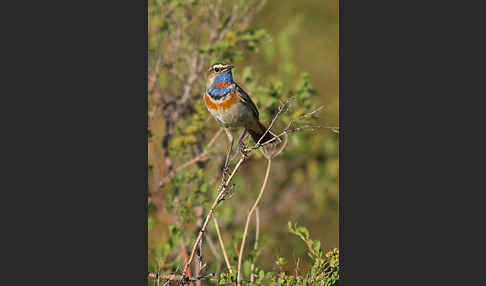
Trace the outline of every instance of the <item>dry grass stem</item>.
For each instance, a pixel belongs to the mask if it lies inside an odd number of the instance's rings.
[[[248,214],[246,222],[242,240],[240,248],[238,261],[237,276],[237,285],[239,286],[240,285],[241,275],[241,267],[244,248],[247,234],[250,220],[253,213],[257,207],[260,200],[264,192],[268,179],[271,167],[271,159],[267,159],[267,166],[264,180],[261,189],[257,198],[254,204],[250,210]]]
[[[217,221],[216,217],[213,217],[213,219],[215,226],[217,234],[221,249],[222,250],[226,265],[230,273],[232,273],[232,268],[229,262],[229,260],[225,249],[223,240],[220,232],[219,225],[218,221]]]
[[[218,262],[219,264],[222,260],[222,258],[220,254],[219,254],[217,249],[211,237],[212,236],[207,236],[205,237],[208,243],[209,247],[209,248],[211,252]]]
[[[256,226],[256,232],[255,237],[254,250],[256,250],[258,249],[259,231],[260,220],[259,219],[259,208],[257,207],[255,212]],[[254,275],[255,265],[253,262],[251,266],[250,282],[254,282]]]

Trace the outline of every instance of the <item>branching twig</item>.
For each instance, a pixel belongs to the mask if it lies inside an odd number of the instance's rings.
[[[237,276],[237,285],[240,285],[241,273],[241,266],[243,254],[244,247],[250,220],[253,213],[258,205],[259,202],[262,196],[266,186],[268,179],[271,167],[271,159],[268,159],[267,167],[265,177],[259,194],[254,204],[250,210],[248,214],[246,222],[240,249],[238,261]]]
[[[280,134],[276,135],[271,139],[264,143],[260,144],[260,142],[265,135],[270,131],[279,115],[287,110],[289,104],[292,99],[292,97],[285,102],[280,105],[277,113],[272,120],[269,126],[264,134],[258,141],[254,146],[245,149],[244,152],[249,152],[274,142],[275,141],[280,139],[278,138],[285,136],[290,133],[308,129],[309,130],[313,131],[316,129],[330,129],[334,132],[339,133],[339,127],[333,127],[317,125],[306,125],[298,127],[292,128],[291,127],[293,123],[300,120],[308,117],[322,110],[324,106],[321,106],[314,110],[305,114],[300,116],[296,119],[291,120],[287,126]]]
[[[183,254],[184,260],[186,263],[188,260],[188,255],[186,249],[184,239],[182,235],[180,238],[180,242],[181,250]],[[191,268],[190,270],[189,268],[188,273],[188,277],[191,278],[192,278]],[[190,282],[190,286],[194,286],[193,282]]]
[[[281,104],[278,109],[277,113],[272,120],[266,131],[264,133],[256,143],[253,149],[256,149],[260,147],[261,146],[260,143],[262,139],[263,139],[273,126],[277,119],[281,113],[287,110],[288,106],[293,99],[293,97],[290,97],[290,98],[286,100],[286,102]],[[276,140],[277,137],[274,137],[272,141],[275,140]],[[267,141],[266,143],[270,142],[271,141]]]
[[[211,277],[214,277],[215,275],[214,273],[210,273],[206,275],[197,277],[198,278],[189,278],[182,276],[184,275],[169,274],[149,273],[148,272],[148,277],[158,280],[160,279],[162,280],[181,281],[198,281],[207,279]]]
[[[182,275],[187,278],[187,272],[190,265],[193,259],[198,245],[205,231],[210,220],[214,214],[214,212],[219,203],[223,200],[231,180],[240,166],[243,162],[245,158],[242,156],[240,160],[237,163],[232,173],[226,181],[221,187],[219,192],[216,198],[211,207],[207,216],[194,244],[188,263],[187,262],[185,266]]]

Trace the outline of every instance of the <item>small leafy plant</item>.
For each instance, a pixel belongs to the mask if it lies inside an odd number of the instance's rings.
[[[288,261],[283,257],[278,257],[274,264],[281,270],[277,272],[267,271],[255,268],[253,280],[244,285],[254,286],[259,285],[282,286],[308,286],[312,285],[325,286],[335,286],[339,285],[339,250],[335,248],[329,251],[324,254],[320,245],[320,241],[311,239],[307,228],[288,222],[288,228],[289,232],[296,235],[306,244],[308,252],[307,252],[313,263],[305,275],[299,275],[297,270],[295,275],[291,275],[285,271],[282,271],[282,266],[286,265]],[[219,281],[219,285],[227,285],[236,283],[236,273],[221,273]],[[250,265],[255,262],[256,256],[252,254],[245,262],[245,274],[249,274],[250,270]]]

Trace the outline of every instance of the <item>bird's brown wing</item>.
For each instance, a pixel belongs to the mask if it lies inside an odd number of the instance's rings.
[[[236,83],[237,94],[240,100],[248,106],[249,106],[253,113],[257,119],[259,118],[259,114],[258,110],[256,106],[253,102],[248,94],[237,84]]]

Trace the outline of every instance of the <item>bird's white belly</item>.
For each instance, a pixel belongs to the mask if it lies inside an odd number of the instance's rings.
[[[228,109],[218,109],[210,110],[211,114],[214,116],[217,121],[225,127],[240,127],[247,126],[247,122],[250,120],[251,112],[245,104],[239,101]]]

